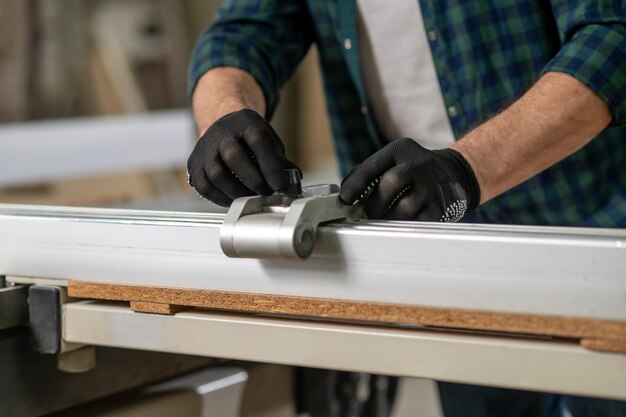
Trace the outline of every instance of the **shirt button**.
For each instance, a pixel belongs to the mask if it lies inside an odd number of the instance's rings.
[[[434,30],[429,30],[427,34],[428,38],[431,42],[435,42],[436,41],[438,37],[437,34]]]
[[[351,39],[347,38],[344,41],[344,47],[346,50],[350,50],[352,48],[352,44]]]
[[[454,117],[458,116],[458,110],[456,106],[452,105],[447,108],[448,113],[450,117]]]
[[[365,106],[361,106],[360,110],[363,115],[364,113],[364,115],[368,113],[368,108]]]

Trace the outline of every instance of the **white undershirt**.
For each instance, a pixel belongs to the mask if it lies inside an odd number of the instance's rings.
[[[361,69],[369,106],[373,116],[381,132],[389,140],[405,137],[410,137],[429,149],[438,149],[447,147],[454,142],[454,135],[449,122],[425,31],[418,0],[396,0],[392,1],[372,0],[357,0],[357,15]]]

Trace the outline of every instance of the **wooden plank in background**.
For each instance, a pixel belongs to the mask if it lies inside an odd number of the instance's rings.
[[[0,102],[0,122],[15,121],[23,120],[31,116],[33,112],[33,107],[31,102],[33,86],[32,71],[31,66],[36,53],[32,30],[35,22],[34,18],[37,8],[31,8],[33,2],[21,0],[4,0],[0,9],[0,97],[4,97]]]
[[[7,203],[82,206],[89,206],[94,207],[143,200],[155,197],[158,193],[154,178],[150,173],[134,172],[126,172],[113,175],[52,182],[44,185],[4,189],[0,189],[0,202]]]

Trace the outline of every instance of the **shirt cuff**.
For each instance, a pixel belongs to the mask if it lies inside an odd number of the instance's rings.
[[[626,26],[618,24],[593,24],[585,26],[576,32],[570,40],[564,44],[558,53],[544,68],[542,72],[557,71],[571,75],[586,85],[598,95],[602,100],[606,102],[613,117],[611,125],[621,125],[626,124]]]

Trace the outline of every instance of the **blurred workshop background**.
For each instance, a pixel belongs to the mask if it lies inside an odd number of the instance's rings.
[[[186,77],[190,52],[198,35],[213,19],[219,0],[55,0],[0,0],[0,154],[3,160],[0,170],[0,202],[96,206],[124,204],[173,193],[194,193],[186,184],[184,162],[197,136],[188,112]],[[273,123],[286,145],[289,155],[307,174],[305,180],[334,179],[337,173],[315,51],[313,47],[286,87]]]

